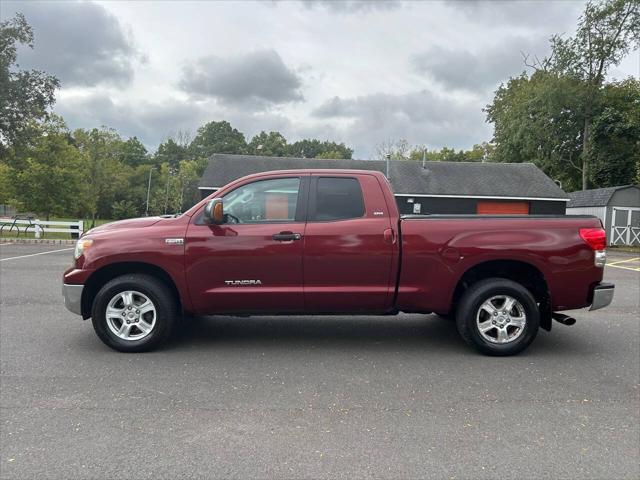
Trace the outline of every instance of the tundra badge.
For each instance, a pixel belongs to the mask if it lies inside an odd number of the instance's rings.
[[[258,285],[262,285],[262,282],[259,280],[225,280],[225,284],[231,286],[243,286]]]

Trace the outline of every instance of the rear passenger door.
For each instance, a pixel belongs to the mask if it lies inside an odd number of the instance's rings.
[[[308,312],[325,313],[351,313],[355,312],[380,313],[384,312],[391,307],[394,281],[391,277],[393,255],[397,247],[387,207],[378,180],[372,175],[312,175],[311,180],[307,221],[304,238],[304,255],[303,260],[305,308]]]

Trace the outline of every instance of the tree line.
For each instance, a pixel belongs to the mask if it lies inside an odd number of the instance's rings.
[[[262,132],[247,142],[244,135],[225,121],[211,121],[199,128],[191,141],[185,132],[180,132],[160,143],[155,152],[151,154],[137,137],[122,138],[115,129],[106,127],[70,130],[60,116],[48,114],[44,119],[31,121],[24,126],[9,147],[4,149],[0,167],[0,203],[14,204],[22,211],[39,212],[46,216],[68,216],[84,218],[126,218],[144,215],[169,214],[184,211],[199,200],[197,184],[207,165],[208,159],[213,153],[250,154],[277,156],[303,156],[319,158],[351,158],[352,150],[342,144],[314,139],[307,139],[290,143],[278,132]]]

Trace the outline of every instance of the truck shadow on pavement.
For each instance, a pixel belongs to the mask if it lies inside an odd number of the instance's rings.
[[[288,346],[316,346],[320,348],[353,347],[389,349],[398,347],[422,349],[426,347],[451,350],[463,350],[467,347],[459,337],[453,322],[431,315],[408,315],[401,317],[350,316],[345,317],[339,316],[263,316],[241,317],[207,316],[184,319],[175,337],[166,348],[171,349],[190,347],[199,347],[213,344],[217,346],[229,344]]]
[[[271,316],[241,317],[209,316],[184,319],[174,338],[163,350],[204,349],[213,347],[220,348],[230,347],[287,348],[349,349],[394,351],[398,349],[420,351],[476,354],[474,350],[466,345],[459,336],[454,322],[434,315],[402,315],[401,317],[351,316],[315,316],[311,317],[289,316]],[[532,345],[520,355],[556,353],[561,351],[565,354],[581,354],[593,351],[594,346],[586,340],[566,335],[558,336],[541,331]]]

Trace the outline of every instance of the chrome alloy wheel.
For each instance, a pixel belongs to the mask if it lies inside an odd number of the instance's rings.
[[[145,295],[137,291],[128,290],[116,294],[109,302],[106,309],[106,319],[109,329],[118,337],[124,340],[135,341],[146,337],[151,333],[156,323],[157,314],[155,306],[151,300]]]
[[[500,344],[504,344],[512,342],[521,336],[525,329],[526,321],[526,316],[524,308],[521,303],[511,296],[505,295],[498,295],[492,297],[487,300],[479,307],[476,318],[476,322],[478,330],[482,338],[492,343]]]

